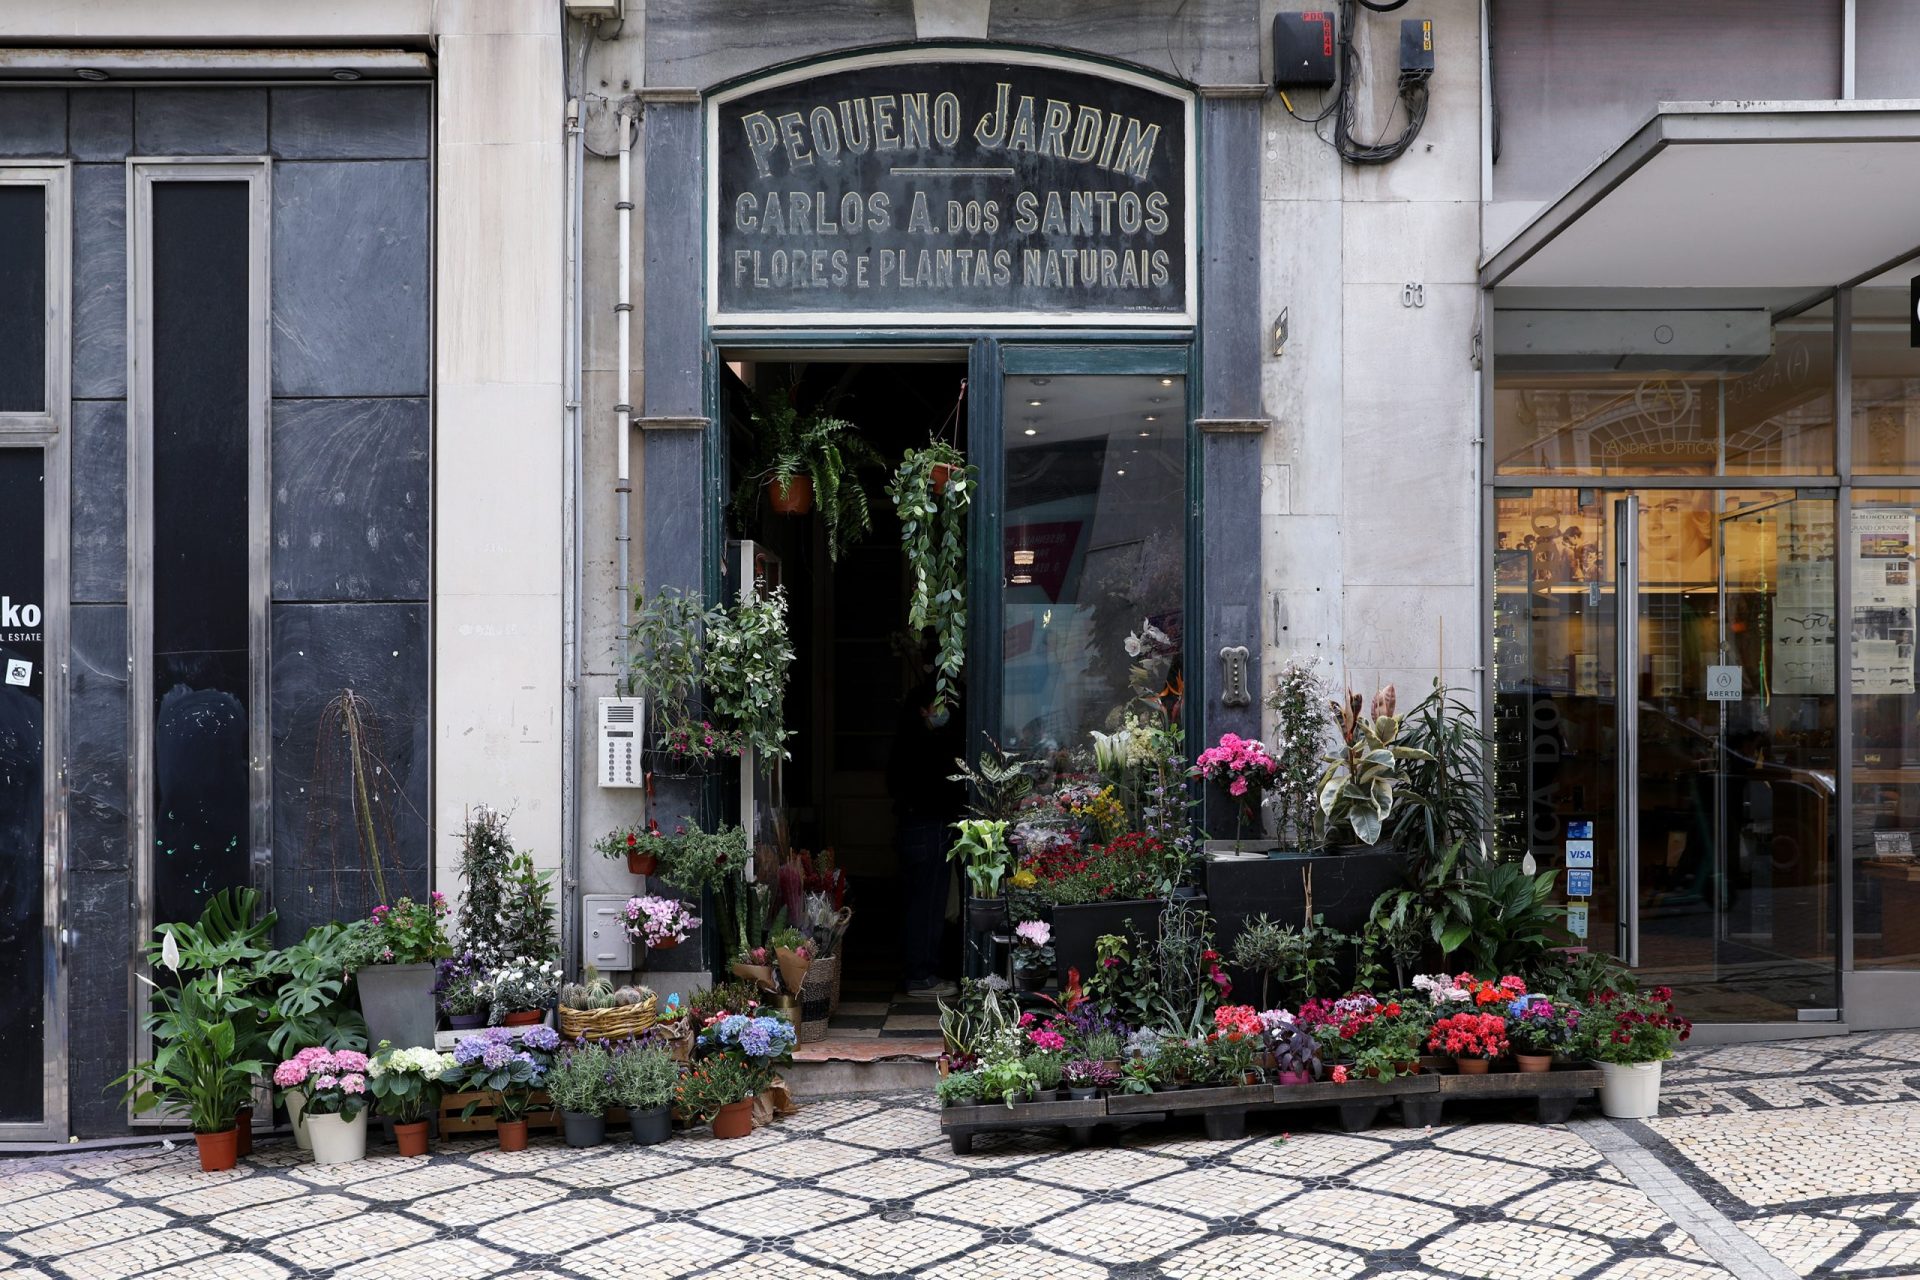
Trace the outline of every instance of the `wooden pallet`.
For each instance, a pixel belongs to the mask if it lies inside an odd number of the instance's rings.
[[[1386,1108],[1397,1103],[1406,1127],[1437,1124],[1446,1100],[1531,1099],[1542,1124],[1566,1121],[1576,1104],[1599,1088],[1602,1073],[1590,1066],[1570,1065],[1545,1073],[1496,1072],[1485,1075],[1461,1075],[1428,1069],[1387,1080],[1355,1079],[1348,1082],[1194,1088],[1081,1100],[1052,1100],[1006,1105],[948,1106],[940,1111],[940,1125],[957,1154],[967,1154],[977,1133],[1029,1128],[1065,1127],[1077,1145],[1086,1142],[1100,1125],[1156,1123],[1180,1116],[1200,1115],[1211,1139],[1243,1137],[1249,1113],[1310,1108],[1336,1108],[1342,1129],[1353,1133],[1375,1125]]]

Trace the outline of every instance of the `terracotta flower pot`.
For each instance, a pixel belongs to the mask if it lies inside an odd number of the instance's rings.
[[[524,1026],[537,1024],[542,1021],[545,1011],[537,1009],[515,1011],[507,1014],[503,1021],[503,1025],[510,1026]]]
[[[1488,1058],[1472,1057],[1456,1057],[1456,1068],[1459,1074],[1466,1075],[1479,1075],[1488,1073],[1492,1063]]]
[[[250,1105],[240,1108],[236,1113],[235,1119],[236,1135],[236,1155],[242,1159],[252,1154],[252,1132],[254,1108]]]
[[[657,866],[657,856],[650,853],[638,853],[629,851],[626,855],[626,861],[629,872],[635,875],[644,876],[653,874]]]
[[[404,1157],[426,1156],[428,1149],[428,1123],[424,1120],[408,1123],[396,1123],[393,1128],[399,1154]]]
[[[1514,1058],[1521,1073],[1549,1073],[1554,1059],[1551,1054],[1536,1054],[1516,1053]]]
[[[769,501],[774,512],[785,515],[805,515],[813,509],[814,485],[810,475],[795,475],[784,489],[777,479],[769,479],[768,484]]]
[[[195,1133],[194,1137],[202,1171],[210,1173],[234,1169],[237,1159],[237,1129],[229,1128],[221,1132],[206,1134]]]
[[[495,1123],[499,1149],[503,1151],[521,1151],[526,1149],[528,1139],[527,1132],[527,1122],[523,1119],[516,1120],[500,1120]]]
[[[752,1131],[753,1100],[745,1099],[722,1107],[711,1123],[714,1137],[721,1139],[733,1139],[747,1137]]]
[[[950,464],[939,463],[933,465],[929,470],[929,474],[931,491],[937,495],[944,494],[954,469]]]

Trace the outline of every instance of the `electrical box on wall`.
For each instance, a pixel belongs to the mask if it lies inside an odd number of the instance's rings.
[[[582,895],[582,961],[584,966],[591,966],[603,973],[634,969],[632,942],[623,925],[623,910],[626,899],[620,895]]]
[[[623,16],[623,0],[564,0],[564,9],[568,16],[584,19],[620,20]]]
[[[1433,22],[1426,19],[1403,19],[1401,23],[1400,58],[1400,80],[1402,84],[1430,79],[1434,70]]]
[[[641,749],[641,736],[644,720],[644,699],[635,697],[601,697],[599,701],[598,736],[599,785],[608,788],[629,788],[642,786],[645,780]]]
[[[1272,31],[1274,58],[1274,84],[1277,89],[1303,88],[1331,88],[1335,83],[1335,17],[1333,9],[1280,13],[1275,16]]]

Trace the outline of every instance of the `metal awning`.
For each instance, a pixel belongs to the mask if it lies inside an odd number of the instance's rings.
[[[1481,285],[1523,288],[1820,289],[1866,281],[1920,251],[1920,100],[1662,103],[1651,119],[1489,257],[1480,270]]]

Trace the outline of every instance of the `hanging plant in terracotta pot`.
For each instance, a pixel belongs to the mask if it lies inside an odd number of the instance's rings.
[[[734,495],[735,513],[744,519],[752,514],[762,489],[776,513],[802,515],[817,507],[826,523],[828,556],[835,562],[850,540],[872,528],[869,495],[858,473],[863,468],[883,466],[881,456],[864,440],[851,422],[818,408],[802,414],[796,402],[798,387],[790,387],[762,396],[751,414],[755,453]]]
[[[966,557],[967,517],[976,473],[953,444],[937,437],[923,450],[907,450],[887,489],[901,523],[902,546],[911,576],[907,625],[916,632],[930,630],[934,637],[935,715],[945,713],[964,663],[968,614]]]

